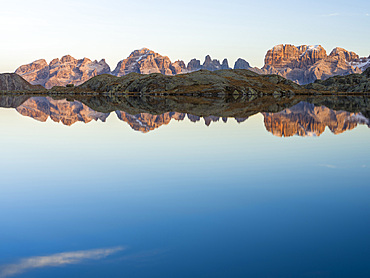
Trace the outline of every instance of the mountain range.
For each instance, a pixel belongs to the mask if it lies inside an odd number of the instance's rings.
[[[195,59],[190,60],[187,65],[181,60],[173,62],[166,56],[161,55],[146,48],[133,51],[126,59],[121,60],[113,71],[104,59],[97,61],[93,61],[87,58],[76,59],[69,55],[54,59],[48,64],[44,58],[19,67],[15,72],[33,85],[41,85],[48,89],[54,86],[79,85],[98,75],[109,74],[119,77],[132,73],[148,74],[155,73],[160,73],[164,75],[174,75],[203,70],[213,71],[231,68],[226,58],[222,62],[207,55],[203,63],[199,60]],[[275,46],[266,53],[263,68],[251,67],[249,63],[240,57],[235,63],[233,69],[248,69],[259,74],[276,74],[293,81],[299,85],[311,83],[318,79],[324,80],[335,75],[346,75],[354,73],[360,73],[370,66],[370,57],[360,58],[357,54],[338,47],[333,49],[328,56],[325,49],[319,45],[305,45],[297,46],[287,44]]]

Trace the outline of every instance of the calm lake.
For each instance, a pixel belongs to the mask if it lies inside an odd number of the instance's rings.
[[[75,99],[46,97],[4,96],[0,97],[1,160],[0,213],[0,277],[70,277],[331,277],[370,277],[370,99],[366,97],[310,97],[242,99],[237,98],[151,97],[138,96],[122,97],[106,97],[88,96]]]

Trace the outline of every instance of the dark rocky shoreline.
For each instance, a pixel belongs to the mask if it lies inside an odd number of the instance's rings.
[[[82,95],[107,94],[130,94],[134,93],[161,95],[216,95],[221,96],[225,94],[256,96],[260,96],[271,95],[277,97],[284,95],[316,95],[339,94],[360,94],[370,92],[370,68],[369,68],[361,74],[353,74],[345,76],[336,76],[323,81],[319,81],[303,86],[297,84],[278,75],[260,75],[254,72],[247,70],[222,70],[212,71],[202,70],[190,73],[171,76],[168,76],[156,73],[147,75],[132,73],[121,77],[105,74],[100,75],[92,78],[80,85],[75,87],[66,87],[56,86],[48,90],[39,85],[32,85],[16,74],[0,74],[0,91],[4,93],[28,93],[57,95],[61,94],[72,95],[78,94]]]

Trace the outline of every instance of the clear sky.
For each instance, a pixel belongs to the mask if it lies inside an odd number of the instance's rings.
[[[265,52],[276,44],[287,43],[298,45],[305,44],[321,44],[329,53],[333,47],[339,46],[355,52],[362,56],[370,56],[370,5],[368,0],[350,1],[337,0],[321,1],[301,1],[283,0],[245,1],[235,0],[231,1],[205,0],[172,1],[166,0],[157,1],[73,0],[55,1],[47,0],[18,0],[6,1],[2,0],[0,14],[0,32],[2,39],[0,46],[0,72],[12,72],[19,66],[44,57],[48,62],[52,59],[68,54],[78,58],[88,57],[93,60],[105,58],[113,70],[119,60],[126,58],[133,50],[146,47],[168,57],[172,60],[183,59],[186,63],[193,58],[198,58],[203,62],[205,55],[210,54],[212,58],[221,60],[227,57],[231,66],[238,57],[244,58],[253,66],[262,67]]]

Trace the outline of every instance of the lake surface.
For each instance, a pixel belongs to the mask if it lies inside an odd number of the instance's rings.
[[[76,100],[50,97],[0,96],[1,159],[0,214],[0,277],[293,277],[370,277],[370,106],[368,97],[298,97],[284,99],[264,98],[259,99],[168,97],[81,97]]]

